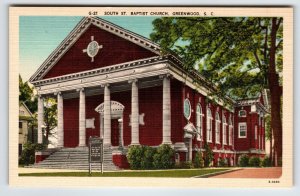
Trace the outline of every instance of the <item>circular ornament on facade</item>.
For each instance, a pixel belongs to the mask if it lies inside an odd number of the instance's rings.
[[[191,115],[191,105],[189,99],[186,98],[184,101],[184,116],[188,121],[190,119]]]
[[[98,42],[96,41],[92,41],[88,44],[87,48],[87,52],[88,56],[93,58],[94,57],[96,56],[98,52],[100,47],[99,46]]]

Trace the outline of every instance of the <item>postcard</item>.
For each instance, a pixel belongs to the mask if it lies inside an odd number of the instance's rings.
[[[85,7],[24,7],[12,6],[9,10],[9,182],[11,186],[28,187],[178,187],[186,188],[223,187],[291,187],[293,183],[293,15],[293,8],[289,7]]]

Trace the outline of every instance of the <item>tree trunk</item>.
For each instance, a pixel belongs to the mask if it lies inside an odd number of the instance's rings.
[[[273,164],[273,137],[272,128],[270,131],[270,158],[269,156],[271,163],[272,166]]]
[[[268,76],[268,79],[271,98],[271,127],[273,131],[274,139],[274,152],[275,166],[278,166],[280,158],[281,160],[282,158],[282,125],[280,112],[281,100],[280,102],[281,94],[281,87],[279,86],[278,75],[277,75],[275,66],[276,66],[275,60],[276,46],[276,33],[278,28],[277,25],[277,18],[272,18],[271,40],[270,53],[269,78]]]

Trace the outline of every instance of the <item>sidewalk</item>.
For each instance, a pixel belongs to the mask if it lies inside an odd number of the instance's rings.
[[[280,178],[280,177],[282,173],[282,168],[280,167],[273,167],[269,168],[245,168],[238,170],[210,177],[211,178]]]

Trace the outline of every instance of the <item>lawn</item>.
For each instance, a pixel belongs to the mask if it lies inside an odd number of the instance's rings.
[[[90,175],[93,177],[162,177],[183,178],[196,176],[199,176],[209,174],[213,174],[213,173],[226,171],[231,169],[186,169],[178,170],[180,169],[176,170],[168,170],[162,171],[164,170],[154,171],[156,170],[150,171],[126,171],[110,172],[106,172],[102,174],[99,172],[94,172]],[[53,172],[51,173],[22,173],[18,175],[21,176],[30,176],[49,177],[86,177],[90,176],[88,172]]]

